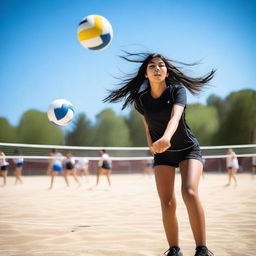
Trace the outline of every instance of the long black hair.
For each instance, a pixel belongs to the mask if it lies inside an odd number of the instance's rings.
[[[141,90],[141,86],[148,80],[145,76],[148,63],[154,58],[158,58],[162,59],[165,64],[167,68],[168,77],[166,78],[166,82],[167,86],[178,84],[185,86],[193,95],[197,94],[201,91],[203,86],[209,82],[213,77],[216,71],[212,70],[207,74],[201,77],[196,78],[190,77],[186,75],[177,67],[172,64],[173,61],[167,58],[160,54],[156,53],[133,53],[125,52],[126,56],[119,56],[123,59],[130,62],[138,63],[142,63],[138,70],[135,74],[128,74],[126,78],[123,78],[121,83],[118,85],[121,85],[121,88],[114,90],[109,90],[109,95],[102,101],[107,102],[118,102],[125,98],[122,110],[133,103]],[[198,64],[196,63],[188,64],[181,62],[175,62],[183,65],[192,66]],[[149,88],[149,82],[147,81],[146,87]]]

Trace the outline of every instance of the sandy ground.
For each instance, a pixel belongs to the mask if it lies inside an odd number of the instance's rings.
[[[90,176],[87,182],[84,178],[79,188],[71,178],[71,186],[67,188],[62,177],[57,177],[53,190],[47,190],[50,181],[50,177],[24,177],[24,185],[13,185],[14,177],[9,177],[7,186],[0,188],[1,195],[0,208],[0,255],[8,256],[12,255],[27,256],[85,256],[89,255],[138,256],[160,256],[168,247],[162,225],[160,206],[153,176],[149,177],[141,174],[124,174],[122,175],[112,175],[112,186],[109,190],[105,177],[101,178],[99,187],[95,189],[89,189],[95,182],[95,176]],[[201,199],[205,210],[207,226],[208,247],[218,256],[256,256],[256,176],[254,180],[250,174],[238,174],[239,186],[224,187],[228,177],[224,174],[207,174],[201,180],[200,189]],[[187,212],[180,193],[180,176],[177,172],[176,179],[176,194],[178,206],[177,212],[180,229],[180,244],[185,256],[193,256],[195,246],[188,219]]]

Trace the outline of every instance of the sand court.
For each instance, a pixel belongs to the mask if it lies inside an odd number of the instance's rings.
[[[95,184],[96,178],[93,174],[87,183],[83,181],[79,188],[71,178],[71,186],[66,188],[63,177],[57,177],[53,190],[48,190],[51,177],[41,176],[24,177],[24,184],[14,186],[14,177],[9,177],[7,186],[1,188],[0,217],[0,255],[7,256],[15,255],[24,256],[88,256],[92,255],[109,256],[157,256],[162,254],[168,247],[162,224],[160,205],[153,176],[149,177],[138,174],[112,174],[112,186],[109,190],[105,177],[101,178],[99,187],[95,189],[89,189]],[[256,254],[256,176],[254,180],[250,174],[238,174],[238,187],[232,185],[228,187],[223,186],[227,183],[227,174],[207,174],[201,179],[200,190],[201,199],[205,209],[208,239],[208,247],[218,256],[252,256]],[[185,206],[181,197],[180,187],[181,183],[180,174],[176,173],[175,187],[178,207],[177,212],[180,230],[180,244],[185,256],[193,256],[195,246]]]

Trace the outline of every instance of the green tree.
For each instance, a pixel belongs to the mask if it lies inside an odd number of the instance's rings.
[[[105,109],[96,116],[97,120],[95,130],[96,130],[96,134],[94,142],[96,142],[94,144],[98,146],[130,146],[131,144],[129,133],[129,130],[126,124],[124,117],[120,116],[116,116],[116,114],[110,109]]]
[[[188,107],[186,114],[187,115],[186,119],[194,134],[199,141],[200,145],[211,145],[215,135],[217,133],[219,126],[218,116],[216,108],[212,106],[206,106],[199,104],[193,104]]]
[[[66,143],[67,145],[86,146],[93,146],[94,138],[94,128],[91,123],[89,119],[88,120],[86,116],[84,113],[80,113],[77,117],[73,123],[73,127],[72,131],[68,132],[66,138]]]
[[[0,118],[0,142],[13,142],[11,143],[17,142],[16,128],[11,125],[8,121],[8,120],[4,118]]]
[[[242,90],[240,91],[231,93],[225,100],[226,104],[226,108],[223,112],[224,117],[221,123],[220,129],[218,135],[219,140],[219,144],[245,144],[256,143],[256,90]]]
[[[44,144],[63,144],[64,140],[64,136],[63,132],[61,128],[49,122],[48,117],[47,119],[47,114],[36,110],[29,110],[23,114],[18,126],[17,131],[19,142],[23,143]]]
[[[134,109],[131,109],[131,110],[127,119],[126,120],[127,125],[129,129],[129,132],[131,140],[131,145],[135,147],[138,146],[147,146],[146,136],[144,127],[143,122],[141,118],[139,113]]]
[[[207,98],[207,106],[212,106],[216,108],[218,114],[219,122],[222,119],[223,115],[223,111],[225,110],[226,106],[226,104],[224,100],[218,96],[213,94],[211,95]]]

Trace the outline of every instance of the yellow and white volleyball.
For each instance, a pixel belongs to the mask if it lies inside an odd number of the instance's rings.
[[[70,102],[64,99],[57,99],[53,101],[49,108],[48,113],[48,117],[51,122],[56,125],[63,126],[67,125],[72,119],[74,115],[74,111],[73,106]]]
[[[107,19],[102,16],[98,15],[90,15],[84,18],[83,18],[78,27],[77,32],[78,39],[82,45],[84,47],[90,50],[95,51],[99,51],[104,49],[111,43],[113,36],[113,32],[112,27],[110,23]]]

